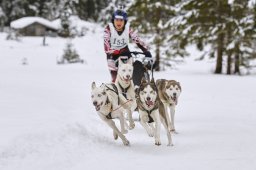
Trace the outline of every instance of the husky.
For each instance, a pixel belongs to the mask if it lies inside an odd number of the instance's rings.
[[[134,119],[133,121],[132,115],[133,111],[137,108],[134,85],[132,78],[133,72],[132,58],[128,59],[126,63],[124,63],[119,57],[119,64],[117,73],[117,77],[115,81],[115,84],[118,89],[119,93],[121,93],[126,99],[130,101],[130,108],[126,110],[128,116],[129,124],[129,129],[133,129],[135,126]]]
[[[91,99],[96,110],[100,118],[105,122],[112,128],[113,132],[114,139],[117,140],[119,136],[120,137],[124,145],[129,145],[130,142],[128,141],[124,135],[128,132],[124,127],[129,125],[125,125],[126,122],[124,118],[124,108],[126,108],[130,106],[125,103],[127,102],[125,98],[124,99],[122,95],[119,95],[118,91],[115,85],[113,84],[102,84],[101,86],[97,87],[95,82],[93,82],[91,86]],[[111,119],[115,119],[113,118],[119,118],[120,122],[121,129],[121,133],[119,130],[116,126],[114,121]]]
[[[164,105],[166,115],[168,123],[168,126],[171,127],[171,131],[173,131],[174,133],[178,133],[177,132],[175,128],[174,121],[175,112],[175,108],[178,103],[178,99],[181,93],[181,87],[180,83],[174,80],[157,79],[156,83],[159,94],[159,97],[162,102]],[[169,115],[168,111],[169,109],[170,113]]]
[[[141,82],[141,84],[138,90],[137,104],[140,117],[140,122],[142,126],[143,126],[150,137],[155,137],[155,145],[161,145],[160,136],[160,131],[161,123],[163,124],[165,129],[167,132],[168,141],[168,145],[166,146],[173,146],[170,129],[168,126],[168,123],[166,117],[164,106],[162,102],[160,100],[157,93],[157,88],[153,79],[149,82],[147,82],[144,77]]]

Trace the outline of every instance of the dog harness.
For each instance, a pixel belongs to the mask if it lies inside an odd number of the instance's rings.
[[[131,85],[131,83],[127,88],[123,88],[119,82],[118,84],[121,89],[123,95],[127,100],[127,92]]]
[[[149,111],[145,109],[144,112],[145,110],[148,114],[149,119],[148,123],[150,123],[154,122],[153,118],[152,118],[151,114],[154,110],[158,109],[158,106],[155,106],[154,108]]]
[[[115,92],[117,94],[117,96],[119,96],[118,89],[115,84],[112,83],[111,85],[112,85],[113,89],[110,88],[110,87],[108,87],[107,85],[104,86],[107,88],[107,90],[109,90]],[[118,106],[120,104],[120,100],[119,97],[118,97]],[[115,89],[113,90],[113,89]]]
[[[106,89],[109,90],[110,90],[116,93],[118,97],[119,93],[118,95],[118,90],[115,84],[112,83],[111,86],[112,84],[113,89],[112,89],[105,84]],[[112,114],[111,116],[112,110],[112,104],[110,110],[110,111],[106,116],[107,119],[113,119]],[[110,103],[108,97],[107,100],[105,104],[105,105]],[[118,106],[120,102],[119,96],[118,99]]]
[[[110,112],[106,115],[102,113],[100,114],[104,115],[107,119],[113,119],[111,115],[112,111],[111,113],[112,107],[112,106],[111,104]],[[108,105],[110,102],[108,96],[105,104],[106,105]]]
[[[149,119],[148,123],[150,123],[154,122],[153,117],[152,119],[151,113],[155,110],[159,108],[159,103],[157,102],[155,103],[155,107],[150,110],[145,109],[142,104],[141,100],[138,98],[137,98],[139,103],[141,104],[138,106],[142,111],[143,111],[147,112]]]

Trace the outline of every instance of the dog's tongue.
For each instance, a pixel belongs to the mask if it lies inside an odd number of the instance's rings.
[[[150,106],[154,104],[153,101],[146,101],[146,103],[149,107]]]
[[[130,79],[125,79],[124,77],[125,82],[128,83]]]

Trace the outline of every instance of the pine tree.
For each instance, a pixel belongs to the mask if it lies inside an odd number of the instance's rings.
[[[116,10],[121,7],[125,10],[129,9],[131,1],[132,0],[109,0],[107,1],[106,1],[108,5],[107,4],[107,7],[105,3],[105,8],[102,9],[100,13],[99,19],[97,19],[105,24],[110,22],[112,17],[112,15],[114,12]]]
[[[65,37],[70,37],[71,35],[70,21],[69,19],[72,14],[74,10],[74,5],[76,1],[74,0],[65,0],[67,1],[62,1],[63,7],[61,10],[60,14],[61,24],[61,29],[59,35]]]
[[[2,9],[7,17],[7,19],[5,25],[9,25],[11,21],[15,20],[16,19],[20,18],[24,16],[26,16],[25,8],[29,5],[27,1],[25,0],[11,0],[13,1],[6,0],[2,0],[2,1],[1,5]]]
[[[79,0],[79,1],[75,6],[76,10],[78,14],[81,19],[88,20],[97,21],[99,19],[102,8],[103,10],[107,5],[108,1],[104,1],[90,0]]]
[[[138,28],[139,32],[141,32],[150,36],[152,38],[149,40],[153,46],[153,47],[155,51],[156,62],[155,63],[156,67],[156,71],[160,71],[160,57],[163,53],[168,54],[168,50],[167,52],[164,48],[167,44],[167,36],[170,32],[169,28],[166,24],[169,19],[173,16],[174,16],[174,12],[172,7],[176,2],[177,1],[161,0],[154,0],[150,1],[146,0],[136,0],[132,2],[130,7],[128,11],[130,15],[134,18],[132,21],[132,26]]]
[[[0,32],[3,31],[4,26],[6,19],[7,19],[5,14],[1,6],[0,7]]]
[[[77,52],[73,47],[73,45],[71,41],[71,40],[66,44],[66,48],[64,49],[64,53],[62,57],[64,60],[65,61],[69,63],[81,62],[83,60],[80,60],[79,54]]]

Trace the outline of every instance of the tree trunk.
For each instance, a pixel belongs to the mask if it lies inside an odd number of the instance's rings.
[[[228,49],[227,54],[228,52],[227,65],[227,70],[226,74],[229,75],[231,75],[232,57],[232,50]],[[231,26],[232,25],[228,24],[227,31],[227,43],[228,45],[231,41],[232,43],[232,35]],[[232,18],[231,12],[231,8],[228,8],[228,17]]]
[[[222,72],[222,65],[223,55],[222,57],[223,53],[223,45],[224,35],[225,34],[221,33],[219,35],[218,33],[217,44],[217,58],[216,63],[215,74],[221,74]]]
[[[239,45],[238,42],[235,46],[235,65],[234,74],[239,74],[240,76],[240,57],[239,53],[240,53]]]
[[[231,75],[231,71],[232,57],[231,59],[232,53],[230,52],[228,53],[227,64],[227,75]]]
[[[154,65],[155,71],[160,71],[160,48],[158,44],[156,47],[156,59]]]
[[[158,37],[155,39],[156,45],[156,59],[154,65],[155,71],[160,71],[160,43],[161,45],[160,41],[161,41]],[[161,30],[157,29],[157,35],[159,35],[160,31]]]

